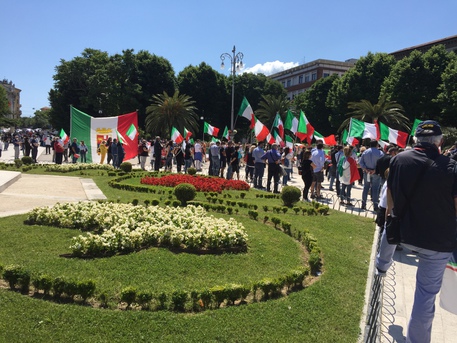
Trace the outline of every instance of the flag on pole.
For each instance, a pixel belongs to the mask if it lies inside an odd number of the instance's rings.
[[[251,106],[247,100],[246,97],[244,97],[239,111],[237,116],[241,116],[249,120],[250,122],[250,129],[253,129],[255,125],[256,122],[255,121],[254,111],[253,111]]]
[[[188,131],[184,126],[184,134],[183,139],[187,141],[192,135],[192,132]]]
[[[359,144],[359,140],[357,138],[353,137],[349,137],[348,134],[348,130],[346,129],[344,129],[342,136],[342,143],[345,144],[347,143],[348,144],[352,146],[357,146],[355,145]]]
[[[351,137],[355,137],[370,138],[375,140],[379,139],[378,132],[379,134],[379,130],[375,122],[374,124],[364,122],[356,119],[355,118],[351,118],[349,127],[348,136]]]
[[[126,133],[129,138],[133,141],[136,136],[138,132],[134,124],[131,124],[131,125],[127,131],[127,133]]]
[[[295,135],[297,131],[299,122],[298,123],[298,119],[294,116],[290,110],[288,110],[286,118],[284,125],[284,128],[290,131]]]
[[[178,144],[180,144],[184,139],[180,132],[174,127],[172,127],[171,136],[171,140],[177,143]],[[186,131],[188,130],[184,129],[186,133]]]
[[[69,137],[63,129],[61,129],[60,134],[60,138],[62,139],[63,143],[63,144],[67,144],[68,143],[70,139]]]
[[[279,113],[277,113],[273,124],[273,127],[278,129],[279,134],[280,138],[283,138],[284,136],[284,125],[281,118]]]
[[[303,111],[300,111],[300,117],[296,134],[297,138],[299,138],[301,142],[302,141],[306,139],[308,143],[309,144],[310,144],[313,136],[314,130],[314,129],[309,122],[305,115]]]
[[[274,144],[275,142],[275,138],[271,135],[273,134],[269,133],[268,134],[265,139],[269,144]]]
[[[275,132],[274,133],[274,137],[275,143],[279,145],[280,147],[284,147],[285,145],[285,144],[279,133]]]
[[[264,124],[259,121],[261,120],[256,119],[255,125],[254,127],[254,131],[256,138],[259,142],[264,141],[268,135],[270,133],[268,129]]]
[[[98,162],[99,158],[97,153],[97,149],[100,143],[104,140],[106,141],[109,137],[117,138],[123,141],[125,153],[125,161],[129,160],[138,155],[138,119],[137,112],[133,112],[117,116],[109,117],[93,117],[71,106],[70,110],[71,114],[71,136],[84,141],[88,148],[86,156],[88,162]]]
[[[209,124],[210,123],[204,122],[204,133],[217,137],[219,132],[219,128],[214,127]]]
[[[402,148],[405,148],[406,146],[407,141],[408,137],[408,133],[397,130],[395,130],[382,123],[379,123],[381,136],[381,139],[397,145]]]
[[[415,119],[412,127],[410,135],[413,136],[415,136],[416,130],[416,129],[418,125],[421,121],[422,120],[416,119]]]
[[[323,144],[328,145],[337,145],[337,143],[334,135],[333,134],[326,137],[325,137],[316,131],[314,131],[314,138],[318,139],[323,141]]]
[[[288,135],[285,135],[285,145],[291,149],[293,149],[294,145],[294,143],[293,138]]]
[[[226,126],[222,135],[222,138],[228,139],[226,140],[228,141],[230,137],[228,127]]]

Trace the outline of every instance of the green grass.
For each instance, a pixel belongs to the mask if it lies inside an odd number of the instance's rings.
[[[254,203],[259,206],[259,222],[247,219],[247,209],[239,209],[241,215],[236,218],[245,224],[251,243],[247,254],[200,256],[188,254],[174,254],[165,249],[150,249],[134,254],[104,259],[90,260],[65,259],[55,256],[68,251],[67,239],[75,234],[72,230],[22,225],[23,215],[0,219],[0,262],[4,264],[13,262],[26,264],[32,270],[50,269],[55,273],[71,273],[75,275],[95,274],[105,287],[117,290],[127,283],[137,282],[146,287],[195,287],[199,285],[218,284],[239,280],[246,282],[260,276],[274,275],[301,263],[302,256],[297,245],[290,237],[262,224],[263,215],[275,216],[292,223],[292,230],[306,228],[317,240],[322,250],[324,264],[322,276],[306,289],[276,300],[191,314],[179,314],[167,311],[158,312],[105,310],[70,304],[58,304],[28,297],[6,290],[0,290],[0,342],[206,342],[356,342],[359,334],[359,324],[362,312],[369,258],[373,237],[374,226],[372,220],[334,211],[325,217],[296,215],[291,211],[284,215],[263,212],[262,205],[279,206],[281,200],[255,198],[256,191],[249,191],[246,200],[235,199],[237,192],[228,192],[233,196],[232,200]],[[125,202],[150,200],[161,197],[150,193],[136,193],[111,189],[106,183],[109,178],[94,172],[92,177],[108,198]],[[158,259],[167,261],[158,266]],[[198,200],[205,200],[201,194]]]

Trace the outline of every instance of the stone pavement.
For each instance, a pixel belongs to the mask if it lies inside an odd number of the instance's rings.
[[[63,176],[22,174],[18,172],[0,171],[0,217],[27,212],[38,206],[51,206],[58,202],[74,202],[106,198],[91,179]],[[384,280],[383,303],[381,316],[382,321],[380,342],[403,342],[414,298],[415,282],[415,276],[418,260],[414,253],[405,248],[404,250],[395,252],[393,264]],[[440,308],[438,295],[436,303],[436,310],[432,334],[432,342],[446,343],[457,342],[457,335],[456,316]],[[333,209],[368,217],[374,217],[374,212],[370,210],[371,203],[368,204],[368,211],[359,210],[362,192],[362,186],[356,185],[352,191],[353,203],[357,206],[349,207],[341,205],[335,193],[328,190],[329,184],[325,179],[323,194],[324,198],[322,202],[327,204]],[[366,302],[368,302],[373,275],[377,234],[375,232],[367,283]],[[3,151],[0,162],[14,163],[14,153],[12,147],[7,151]],[[52,156],[44,154],[45,148],[39,147],[38,163],[52,163]],[[302,188],[304,184],[296,171],[288,184]],[[136,158],[129,161],[138,169],[138,159]],[[361,328],[365,328],[365,318],[361,319]],[[203,169],[208,169],[208,165],[204,162]],[[149,157],[146,165],[150,168]],[[244,167],[240,175],[244,176]]]

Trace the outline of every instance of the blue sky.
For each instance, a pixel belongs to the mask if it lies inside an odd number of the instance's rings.
[[[128,1],[112,0],[73,1],[61,0],[29,0],[13,1],[0,2],[1,13],[0,28],[2,34],[0,56],[0,78],[11,80],[21,91],[22,116],[32,116],[35,110],[48,105],[48,92],[53,86],[53,74],[61,59],[70,60],[77,56],[86,48],[94,48],[114,54],[126,49],[145,50],[169,60],[177,74],[189,65],[196,65],[205,62],[225,74],[229,73],[229,62],[224,71],[220,70],[220,55],[225,52],[230,53],[234,45],[244,54],[245,70],[269,74],[280,71],[286,66],[302,64],[319,58],[343,61],[365,55],[369,52],[390,52],[457,34],[457,0],[386,0],[382,1],[360,0],[322,0],[318,1],[290,0],[277,1],[265,0],[224,1],[194,0],[132,0]]]

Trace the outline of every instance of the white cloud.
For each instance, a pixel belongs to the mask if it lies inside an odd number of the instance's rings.
[[[252,73],[256,74],[261,73],[267,76],[286,70],[295,67],[299,65],[299,63],[297,62],[281,62],[277,60],[273,62],[267,62],[263,64],[258,64],[252,67],[243,69],[243,73]]]

